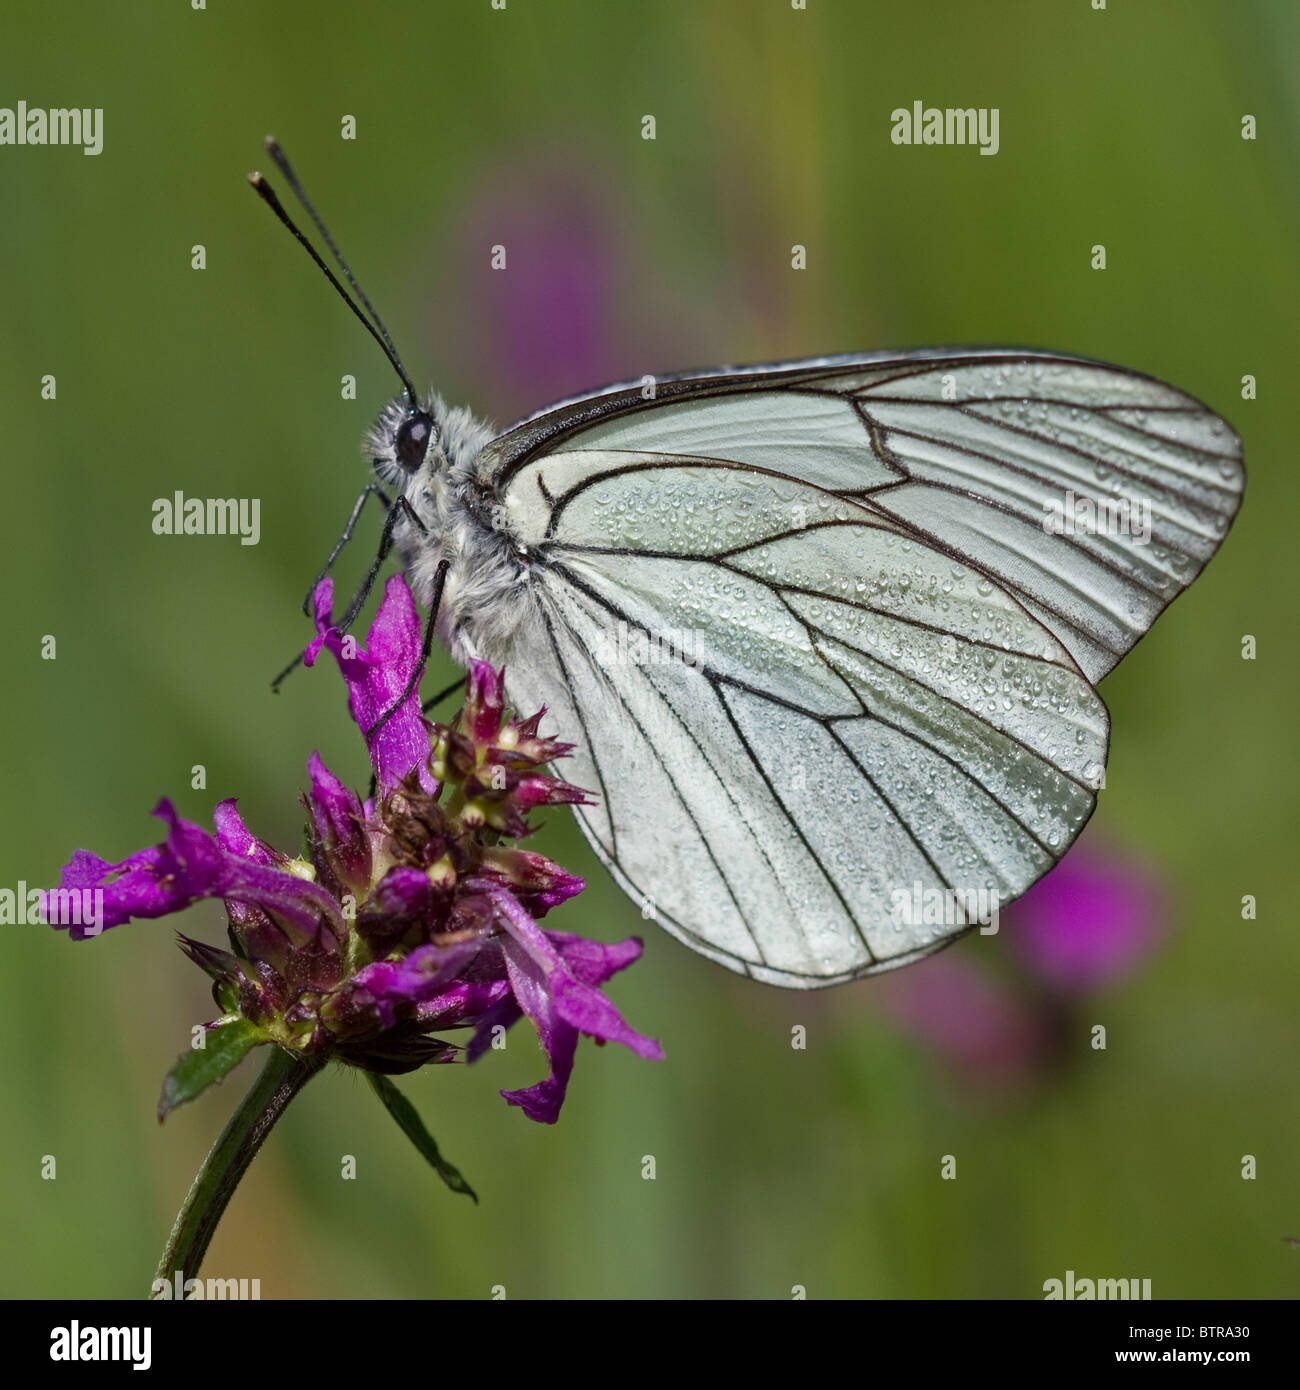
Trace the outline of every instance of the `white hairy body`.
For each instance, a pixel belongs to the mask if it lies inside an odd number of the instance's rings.
[[[508,665],[519,628],[538,622],[538,597],[529,581],[527,550],[511,533],[503,509],[494,501],[489,484],[477,478],[476,465],[480,452],[497,433],[462,407],[448,407],[440,397],[431,394],[419,403],[438,428],[437,441],[414,474],[406,474],[396,461],[393,442],[398,426],[410,409],[404,398],[395,399],[381,413],[365,442],[364,450],[382,484],[398,487],[425,529],[421,531],[405,518],[394,527],[394,542],[402,558],[406,576],[421,605],[427,610],[432,606],[437,571],[444,560],[449,564],[435,631],[454,659],[463,666],[471,657],[488,661],[499,668]]]

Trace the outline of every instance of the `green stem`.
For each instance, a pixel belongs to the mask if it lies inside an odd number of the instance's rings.
[[[273,1044],[265,1066],[203,1162],[178,1213],[154,1278],[172,1283],[177,1270],[187,1279],[196,1276],[216,1227],[236,1187],[270,1131],[294,1097],[321,1068],[322,1062],[301,1059]]]

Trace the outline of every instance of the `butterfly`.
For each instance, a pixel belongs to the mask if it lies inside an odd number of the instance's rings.
[[[497,434],[466,411],[415,391],[387,334],[273,141],[267,145],[374,322],[369,322],[257,175],[253,184],[309,251],[389,356],[405,388],[381,413],[365,445],[377,478],[358,499],[333,561],[372,490],[388,507],[378,564],[394,545],[435,632],[460,663],[478,657],[502,669],[515,708],[546,708],[551,728],[574,744],[567,779],[598,794],[594,804],[573,808],[588,841],[620,886],[677,940],[730,969],[771,985],[816,989],[912,963],[988,919],[980,904],[1011,902],[1060,861],[1092,813],[1106,764],[1110,719],[1096,686],[1214,555],[1244,493],[1241,441],[1223,419],[1184,392],[1132,370],[1054,352],[984,347],[864,353],[649,377],[562,401]]]

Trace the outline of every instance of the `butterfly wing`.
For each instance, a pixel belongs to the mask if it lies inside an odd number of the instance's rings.
[[[589,839],[642,910],[696,950],[757,979],[798,988],[834,983],[915,960],[1026,889],[1062,855],[1090,813],[1108,739],[1105,708],[1062,644],[1005,590],[855,503],[775,475],[682,457],[585,451],[534,462],[553,500],[545,516],[531,504],[535,481],[521,473],[505,498],[512,529],[533,548],[542,623],[525,626],[506,670],[511,700],[524,709],[543,704],[577,746],[565,776],[598,792],[598,803],[577,812]]]
[[[1119,369],[1029,353],[828,360],[659,381],[653,403],[634,387],[566,403],[500,436],[481,460],[515,535],[529,550],[543,620],[520,634],[506,679],[521,708],[545,703],[565,731],[579,731],[570,779],[598,790],[601,803],[578,813],[590,841],[643,910],[696,950],[758,979],[799,988],[835,983],[918,959],[1026,889],[1062,855],[1090,814],[1106,751],[1107,714],[1092,685],[1207,559],[1236,507],[1242,475],[1224,468],[1236,437],[1188,397]],[[1133,537],[1054,536],[1030,516],[1065,485],[1131,488],[1140,476],[1152,491],[1151,557],[1133,557]],[[1082,437],[1098,438],[1104,477],[1081,456]]]
[[[640,382],[567,401],[518,424],[482,451],[480,480],[502,491],[528,462],[546,453],[636,449],[709,456],[771,469],[864,503],[988,576],[1013,594],[1056,634],[1096,684],[1200,571],[1223,539],[1240,503],[1245,480],[1240,441],[1223,419],[1186,394],[1145,375],[1085,359],[1028,351],[977,349],[846,356],[660,378],[649,401]],[[1075,526],[1062,535],[1044,525],[1054,515],[1069,523],[1089,515],[1118,518],[1119,526]],[[1149,535],[1133,534],[1135,520],[1149,523]]]

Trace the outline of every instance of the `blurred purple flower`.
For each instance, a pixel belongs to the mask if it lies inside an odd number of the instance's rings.
[[[963,1081],[987,1090],[1022,1085],[1058,1062],[1069,1044],[1070,1000],[1116,982],[1138,970],[1169,930],[1164,892],[1154,872],[1133,857],[1095,849],[1095,838],[1079,845],[1037,885],[1002,913],[999,933],[1019,971],[998,971],[969,949],[956,948],[872,982],[870,997],[895,1026],[948,1065]]]
[[[1163,893],[1155,875],[1135,859],[1109,853],[1104,856],[1081,844],[1008,910],[1007,940],[1027,969],[1048,988],[1062,994],[1077,994],[1106,986],[1133,972],[1164,938],[1169,926]]]
[[[520,412],[615,381],[693,364],[701,334],[697,319],[657,281],[656,263],[663,257],[618,197],[618,169],[600,170],[596,153],[541,148],[498,169],[466,197],[449,235],[453,248],[444,263],[458,268],[430,294],[439,307],[429,322],[455,322],[458,358],[467,377],[490,383],[502,409]]]
[[[1049,1031],[1038,1010],[978,963],[962,955],[946,952],[884,977],[872,998],[894,1025],[954,1069],[963,1079],[990,1089],[1024,1084],[1034,1075],[1048,1049]]]

